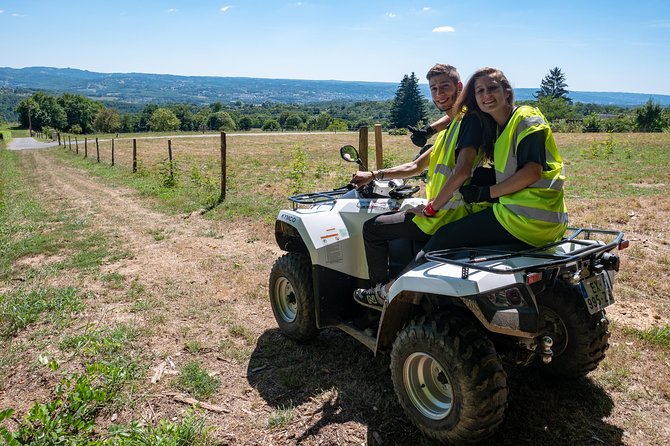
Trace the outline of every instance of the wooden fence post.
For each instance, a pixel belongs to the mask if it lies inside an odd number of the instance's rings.
[[[221,177],[220,181],[221,187],[220,196],[218,200],[219,204],[223,202],[225,198],[226,188],[226,136],[225,132],[221,132],[220,139],[221,166]]]
[[[381,124],[375,124],[374,128],[375,130],[375,137],[376,159],[376,167],[378,170],[383,168],[384,164],[383,156],[382,133],[382,128]]]
[[[169,177],[172,185],[174,183],[173,161],[171,140],[168,140],[168,151],[169,171]]]
[[[366,126],[359,129],[359,152],[360,158],[365,169],[369,169],[368,164],[368,127]]]
[[[75,153],[77,154],[79,153],[78,146],[78,139],[79,138],[75,137]]]
[[[68,137],[69,150],[72,150],[71,137],[69,134]]]
[[[57,133],[58,141],[58,146],[61,146],[61,136],[60,132]]]
[[[136,140],[137,139],[133,138],[133,142],[132,161],[132,172],[135,173],[137,172],[137,149]]]
[[[99,143],[99,142],[97,137],[95,138],[96,146],[96,155],[97,161],[99,164],[100,160]]]
[[[87,146],[87,137],[85,137],[84,146],[84,158],[87,158],[88,153]]]
[[[115,143],[114,138],[112,138],[111,143],[111,166],[114,166],[114,161]]]

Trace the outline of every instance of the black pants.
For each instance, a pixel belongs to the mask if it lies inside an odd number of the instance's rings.
[[[476,213],[469,215],[439,228],[413,260],[400,274],[401,275],[417,266],[427,262],[425,258],[425,253],[437,250],[465,247],[476,247],[489,245],[510,244],[517,244],[527,248],[532,247],[524,243],[508,232],[498,221],[495,216],[492,207]]]
[[[381,283],[387,283],[389,279],[388,267],[389,263],[389,242],[398,239],[407,239],[420,242],[426,242],[431,236],[424,233],[412,220],[415,215],[402,212],[393,212],[379,215],[365,222],[362,231],[371,286]]]

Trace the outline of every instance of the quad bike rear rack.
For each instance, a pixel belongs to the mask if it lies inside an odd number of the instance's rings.
[[[511,274],[519,272],[530,272],[558,268],[596,254],[609,251],[615,248],[622,249],[628,247],[628,241],[623,239],[623,231],[596,229],[574,228],[568,228],[572,233],[559,241],[548,244],[541,247],[524,250],[479,247],[475,248],[467,247],[432,251],[425,254],[428,260],[462,267],[462,279],[468,278],[471,269],[499,274]],[[503,261],[521,257],[526,258],[537,259],[537,262],[517,267],[506,265]],[[608,242],[594,242],[593,235],[608,236],[613,239]],[[558,248],[567,243],[575,246],[568,252],[560,252]]]

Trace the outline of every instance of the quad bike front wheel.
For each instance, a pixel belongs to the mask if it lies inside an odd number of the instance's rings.
[[[311,265],[308,255],[301,253],[288,253],[276,260],[271,271],[269,281],[269,294],[272,310],[279,327],[283,334],[289,338],[299,341],[310,341],[318,332],[316,325],[316,318],[311,275]]]
[[[491,436],[502,421],[507,403],[507,379],[501,361],[491,341],[464,316],[438,315],[415,320],[399,332],[392,349],[390,368],[395,391],[404,410],[411,421],[428,436],[443,442],[451,443],[476,442]]]
[[[582,296],[576,288],[558,284],[555,288],[545,291],[537,296],[537,303],[542,325],[541,333],[552,338],[553,342],[552,349],[553,353],[551,362],[546,365],[548,372],[568,378],[577,378],[585,375],[596,368],[605,357],[605,353],[609,346],[609,322],[606,317],[604,310],[591,315],[587,309]]]

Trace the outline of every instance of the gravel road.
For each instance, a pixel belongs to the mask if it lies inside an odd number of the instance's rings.
[[[50,147],[58,145],[58,142],[55,141],[46,143],[40,142],[35,139],[31,137],[25,138],[12,138],[8,144],[8,149],[13,150],[39,149]]]

